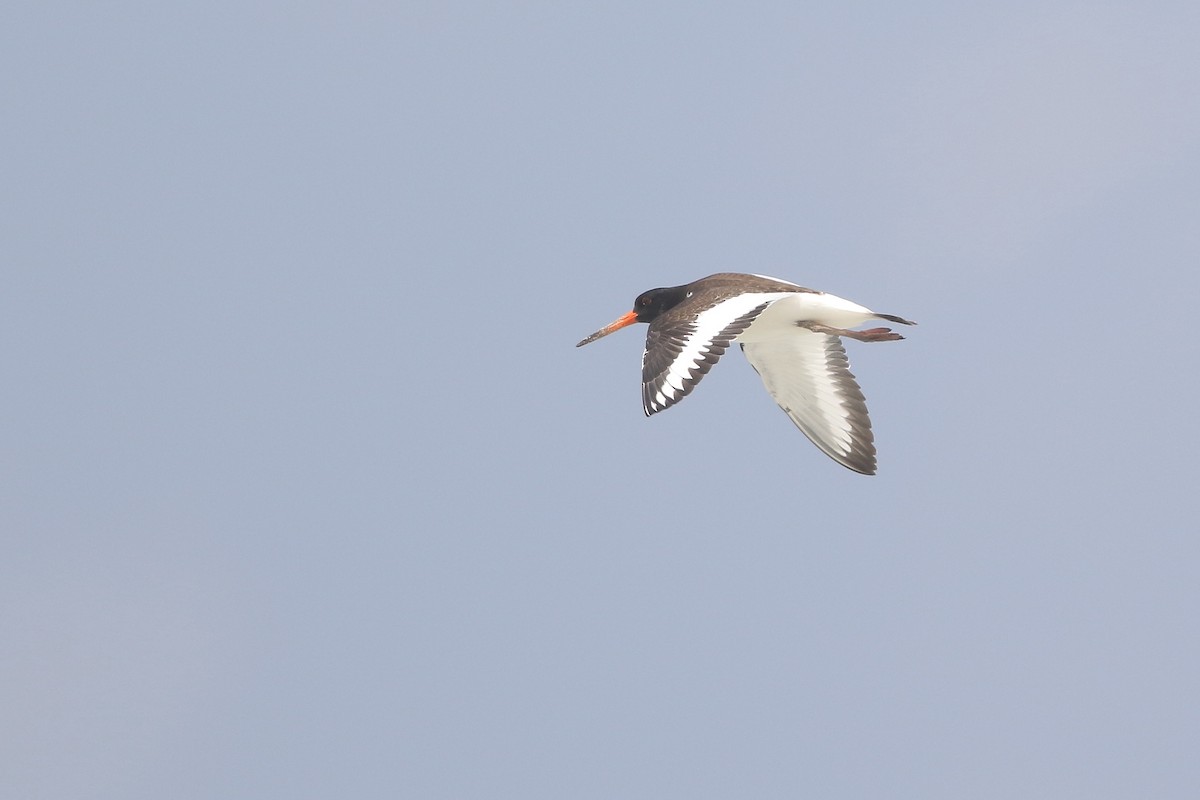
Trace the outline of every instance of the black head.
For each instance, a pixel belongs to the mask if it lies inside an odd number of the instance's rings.
[[[687,286],[652,289],[638,296],[634,302],[634,309],[578,343],[576,347],[588,344],[621,328],[637,323],[649,323],[680,303],[686,298]]]
[[[643,293],[636,298],[633,309],[638,322],[650,323],[662,314],[680,304],[686,298],[686,286],[657,288]]]

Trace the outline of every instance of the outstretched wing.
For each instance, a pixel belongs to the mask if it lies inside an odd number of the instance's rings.
[[[796,328],[790,335],[741,344],[743,352],[760,376],[768,392],[805,435],[825,453],[849,469],[865,474],[874,474],[876,470],[876,452],[865,400],[861,390],[850,370],[845,350],[839,337]]]
[[[694,316],[683,314],[664,315],[650,324],[643,359],[642,393],[644,410],[647,416],[666,409],[686,396],[718,360],[736,336],[746,329],[763,310],[773,302],[790,293],[743,293],[723,300]]]

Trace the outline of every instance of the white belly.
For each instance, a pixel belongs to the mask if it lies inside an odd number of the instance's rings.
[[[827,293],[794,293],[774,302],[763,311],[749,328],[735,339],[740,342],[754,342],[785,336],[795,335],[797,331],[796,323],[800,321],[812,321],[839,328],[850,328],[860,325],[875,316],[874,312],[858,304]]]

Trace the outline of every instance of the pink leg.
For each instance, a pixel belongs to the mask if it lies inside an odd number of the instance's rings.
[[[796,323],[799,327],[803,327],[815,332],[850,338],[865,342],[873,342],[902,340],[904,337],[888,328],[874,328],[860,331],[833,327],[819,323],[807,321],[801,321]]]

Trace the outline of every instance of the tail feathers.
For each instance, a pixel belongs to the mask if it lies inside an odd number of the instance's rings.
[[[899,324],[912,325],[916,325],[917,323],[895,315],[877,313],[875,316],[879,318]]]

